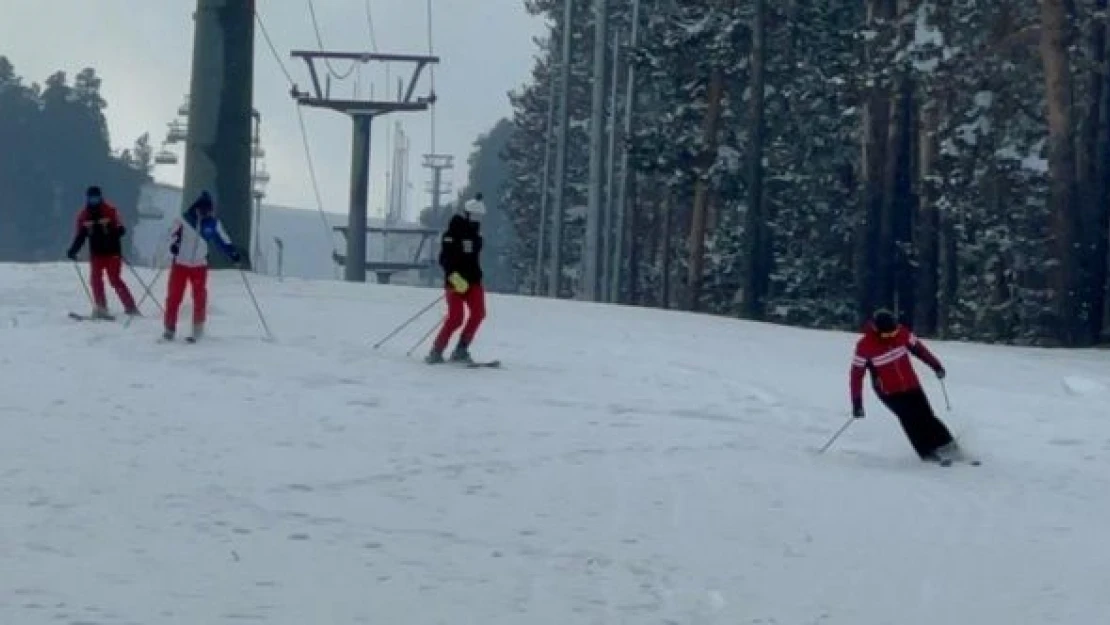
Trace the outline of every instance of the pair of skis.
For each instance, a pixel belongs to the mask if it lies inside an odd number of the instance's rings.
[[[112,322],[116,321],[115,315],[98,316],[84,315],[74,312],[69,312],[68,317],[76,321],[93,321]],[[198,342],[197,337],[192,336],[188,336],[183,339],[186,344],[194,344]],[[167,339],[164,337],[158,337],[158,343],[166,343],[173,342],[173,339]]]
[[[944,458],[932,462],[942,467],[949,467],[955,464],[966,464],[972,466],[979,466],[982,464],[980,460],[975,458]]]
[[[194,336],[187,336],[182,339],[187,344],[193,344],[197,343],[199,339]],[[161,335],[157,340],[158,343],[171,343],[176,341],[173,339],[168,339]]]
[[[68,312],[68,317],[76,321],[99,321],[112,322],[116,321],[116,317],[113,315],[98,316],[84,315],[74,312]]]
[[[501,360],[477,361],[468,361],[454,362],[447,360],[446,361],[435,363],[425,363],[431,366],[444,365],[460,366],[471,369],[484,368],[501,368]]]

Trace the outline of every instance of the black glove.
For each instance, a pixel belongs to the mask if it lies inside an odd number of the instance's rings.
[[[943,380],[946,376],[946,372],[943,366],[939,366],[935,371],[937,378]]]
[[[864,410],[862,405],[857,404],[853,406],[852,413],[852,417],[859,419],[864,418],[865,415]]]
[[[237,264],[241,262],[242,258],[242,254],[240,252],[237,248],[232,247],[227,254],[232,262]]]
[[[66,257],[70,260],[76,262],[77,260],[77,253],[75,250],[69,249],[71,250],[67,250]]]
[[[176,257],[179,254],[180,248],[179,244],[175,243],[172,243],[169,249],[172,255]]]

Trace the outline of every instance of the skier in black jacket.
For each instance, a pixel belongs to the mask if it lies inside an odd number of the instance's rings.
[[[486,314],[480,257],[483,241],[480,231],[480,220],[487,212],[480,192],[474,198],[466,202],[461,212],[452,217],[446,231],[441,237],[439,263],[444,271],[447,308],[447,316],[426,360],[429,364],[444,363],[443,354],[454,333],[462,326],[462,333],[450,360],[454,362],[472,363],[469,348]],[[469,313],[464,324],[464,307]]]

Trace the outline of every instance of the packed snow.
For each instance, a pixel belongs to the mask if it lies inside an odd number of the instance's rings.
[[[157,309],[148,298],[145,318],[132,324],[71,321],[65,313],[89,308],[71,265],[0,266],[0,559],[0,622],[16,624],[434,624],[929,625],[1094,624],[1110,615],[1110,420],[1105,392],[1110,377],[1107,352],[1038,350],[930,342],[948,369],[949,412],[939,382],[918,367],[937,412],[985,464],[941,467],[919,463],[894,420],[869,395],[867,419],[853,423],[825,454],[816,452],[848,418],[848,368],[855,336],[671,312],[494,295],[474,355],[504,361],[502,370],[424,365],[425,344],[406,355],[443,312],[437,306],[376,351],[371,345],[438,296],[437,290],[248,277],[276,340],[268,342],[240,275],[233,271],[213,275],[209,338],[195,345],[158,343]]]

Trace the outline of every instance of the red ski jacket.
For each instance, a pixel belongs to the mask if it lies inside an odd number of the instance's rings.
[[[911,354],[919,358],[935,371],[943,369],[941,363],[910,330],[900,325],[891,333],[882,336],[872,324],[868,324],[863,335],[857,343],[850,371],[850,390],[853,406],[862,406],[862,385],[865,372],[870,371],[875,392],[880,395],[889,395],[919,389],[921,385],[912,365]]]

